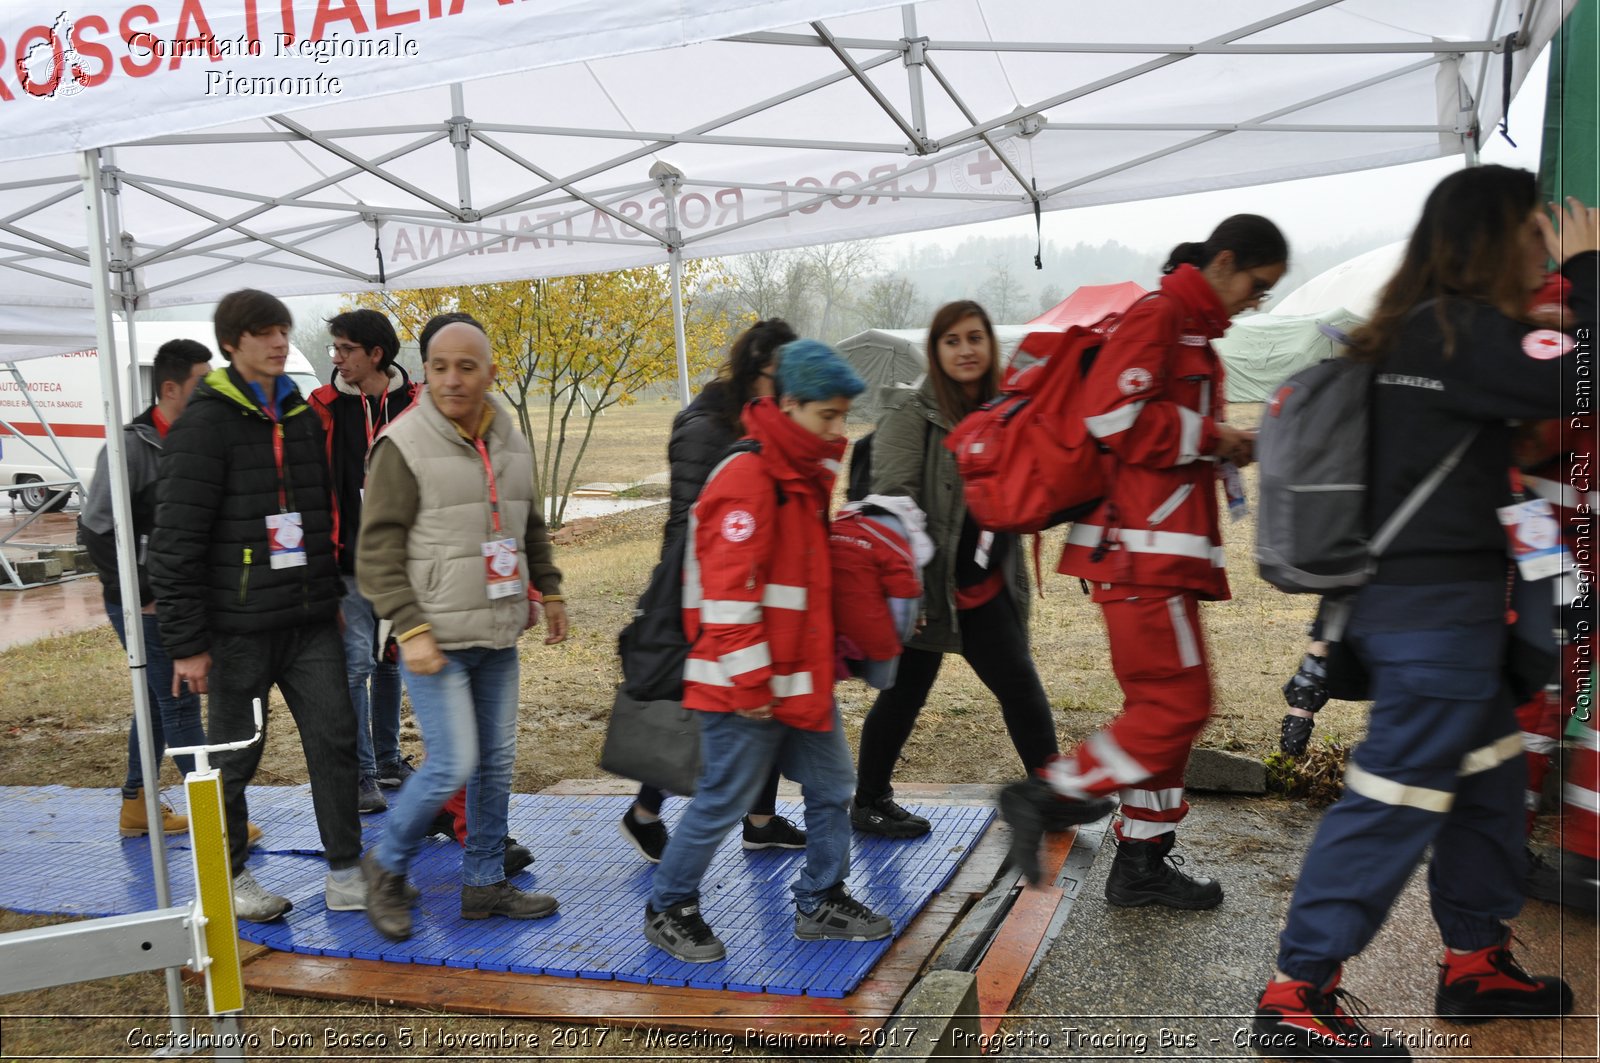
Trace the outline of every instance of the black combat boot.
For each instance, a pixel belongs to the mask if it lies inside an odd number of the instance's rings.
[[[1214,908],[1223,900],[1223,888],[1212,879],[1187,875],[1178,868],[1184,858],[1170,855],[1176,836],[1168,831],[1155,840],[1118,840],[1117,853],[1105,886],[1106,899],[1113,905],[1127,907],[1159,904],[1179,909],[1196,910]]]

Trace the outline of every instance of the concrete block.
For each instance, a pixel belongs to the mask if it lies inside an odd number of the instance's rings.
[[[1192,751],[1185,777],[1185,787],[1190,790],[1232,793],[1259,794],[1266,792],[1266,768],[1262,761],[1245,755],[1216,749],[1197,748]]]
[[[963,971],[932,971],[916,983],[902,1001],[899,1008],[876,1040],[878,1046],[873,1058],[925,1059],[949,1057],[973,1058],[979,1051],[981,1029],[978,1018],[978,1003],[975,974]]]
[[[76,546],[61,546],[39,551],[38,556],[41,560],[52,558],[60,561],[63,573],[86,571],[90,564],[87,549]]]
[[[40,558],[36,560],[25,560],[16,562],[15,566],[19,579],[25,584],[41,583],[61,578],[62,572],[62,564],[58,558]]]

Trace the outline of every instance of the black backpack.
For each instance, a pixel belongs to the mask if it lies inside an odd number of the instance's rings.
[[[690,644],[683,627],[683,572],[688,536],[687,530],[668,545],[635,607],[632,620],[618,634],[618,651],[623,672],[622,691],[630,698],[639,702],[682,700],[683,676]],[[737,453],[760,453],[760,443],[752,438],[736,441],[716,464]],[[776,492],[780,506],[787,498],[780,486]]]

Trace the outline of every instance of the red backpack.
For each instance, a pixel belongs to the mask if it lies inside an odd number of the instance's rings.
[[[1085,516],[1106,493],[1099,446],[1076,409],[1081,382],[1120,315],[1110,315],[1090,327],[1074,326],[1061,333],[1041,332],[1027,334],[1016,352],[999,395],[962,420],[944,442],[955,455],[969,513],[981,528],[999,532],[1032,533]]]

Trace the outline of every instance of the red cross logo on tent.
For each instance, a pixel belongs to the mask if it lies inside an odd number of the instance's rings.
[[[754,517],[748,511],[740,510],[733,510],[725,515],[721,524],[721,533],[725,539],[731,542],[742,542],[749,539],[755,530],[756,524]]]
[[[978,152],[976,160],[967,166],[967,171],[980,179],[981,184],[988,185],[993,183],[994,176],[1003,166],[991,151],[986,149]]]

